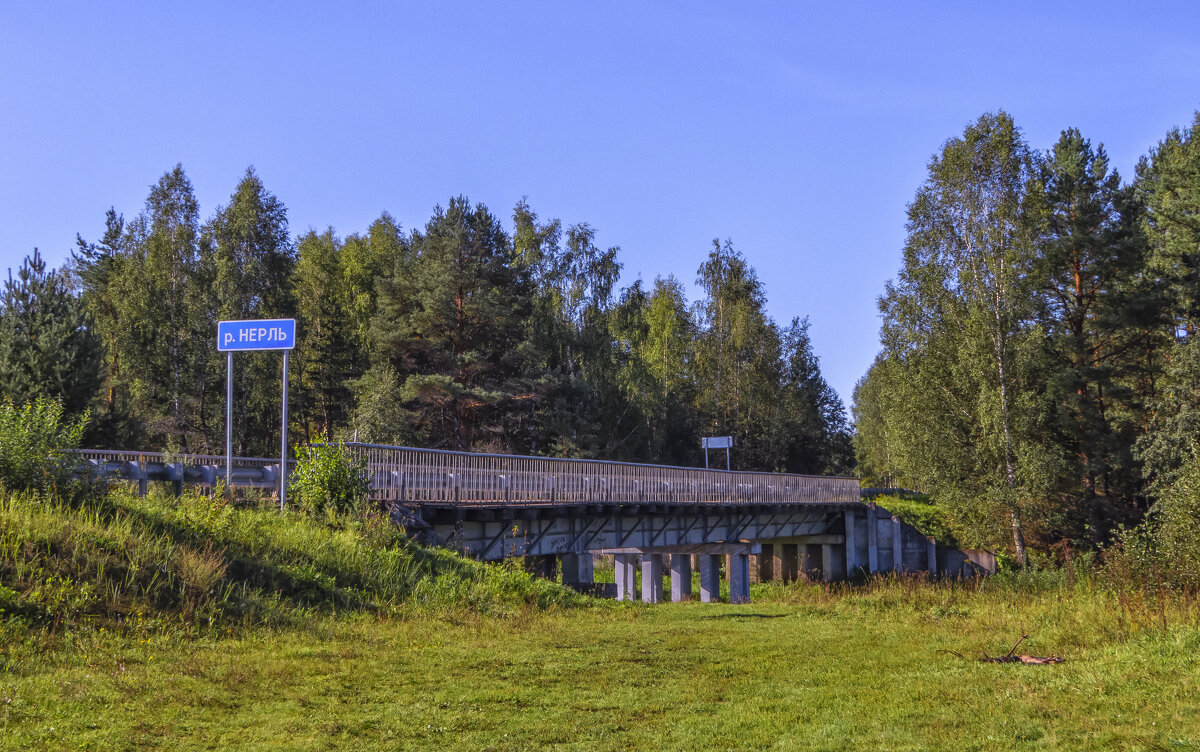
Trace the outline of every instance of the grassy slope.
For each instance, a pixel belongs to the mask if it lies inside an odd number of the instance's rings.
[[[234,508],[196,495],[177,499],[163,495],[144,498],[115,494],[74,507],[16,494],[0,501],[0,605],[6,618],[0,620],[0,639],[62,632],[71,635],[96,629],[184,629],[190,633],[294,625],[334,614],[396,614],[415,608],[464,608],[501,613],[533,603],[539,606],[581,604],[586,599],[510,568],[482,565],[446,551],[417,547],[383,519],[328,525],[293,512],[283,515],[269,506]],[[0,643],[0,662],[20,659],[8,645]]]

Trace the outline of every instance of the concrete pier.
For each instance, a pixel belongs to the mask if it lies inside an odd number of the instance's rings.
[[[615,556],[615,577],[617,588],[617,600],[625,600],[632,601],[637,599],[636,584],[636,555],[621,553]]]
[[[670,598],[672,602],[690,600],[692,589],[692,577],[691,554],[672,554],[670,572],[671,577]]]
[[[799,577],[800,572],[799,557],[799,548],[798,544],[792,543],[786,543],[776,546],[779,550],[779,555],[781,574],[780,578],[785,582],[791,582],[796,581]]]
[[[718,555],[702,554],[700,558],[700,601],[707,603],[720,601],[720,562],[723,557]]]
[[[903,551],[902,528],[900,519],[896,516],[892,516],[891,520],[892,534],[893,571],[897,572],[901,572],[905,571],[903,559]]]
[[[845,560],[846,574],[847,578],[854,577],[857,569],[862,565],[858,562],[857,539],[855,524],[855,510],[845,510],[844,515],[844,523],[845,527],[844,536]]]
[[[834,546],[831,544],[821,544],[821,580],[826,583],[832,582],[834,578],[835,574]]]
[[[732,553],[729,557],[730,603],[736,604],[749,602],[750,571],[748,554]]]
[[[571,553],[563,554],[561,558],[562,578],[562,584],[573,587],[588,586],[594,583],[593,556],[589,551],[581,554]]]
[[[641,566],[642,580],[641,585],[642,601],[646,603],[660,603],[663,599],[663,583],[662,556],[658,554],[642,554],[641,559]]]
[[[873,503],[866,504],[868,552],[868,572],[875,573],[879,571],[878,534],[878,527],[876,511],[876,505]]]

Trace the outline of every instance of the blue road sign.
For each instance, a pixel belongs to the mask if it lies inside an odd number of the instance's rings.
[[[295,348],[296,322],[293,318],[272,320],[225,321],[218,322],[217,351],[287,350]]]

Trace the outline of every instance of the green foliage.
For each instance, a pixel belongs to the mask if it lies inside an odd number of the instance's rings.
[[[531,348],[525,327],[531,304],[532,285],[529,266],[515,250],[499,221],[481,204],[472,205],[464,196],[453,198],[445,209],[438,207],[423,231],[411,235],[411,254],[397,259],[397,274],[379,284],[379,308],[370,328],[380,362],[388,362],[405,378],[406,407],[414,412],[415,431],[424,446],[465,450],[528,431],[527,408],[522,404],[531,391]]]
[[[66,417],[62,403],[57,400],[40,397],[26,405],[15,405],[11,398],[5,398],[0,404],[0,487],[10,490],[26,490],[45,493],[57,488],[65,488],[78,466],[77,449],[88,419],[88,413],[72,418]]]
[[[1039,429],[1049,411],[1036,386],[1045,381],[1044,336],[1032,324],[1035,307],[1030,283],[1037,256],[1035,239],[1040,212],[1033,155],[1010,117],[1004,113],[983,115],[930,161],[928,177],[910,207],[904,265],[897,283],[889,283],[880,305],[884,318],[884,357],[903,363],[913,387],[907,396],[920,402],[907,413],[919,422],[906,428],[922,436],[929,456],[900,458],[906,474],[948,506],[973,507],[966,512],[989,516],[991,523],[1009,526],[1017,558],[1025,559],[1024,511],[1046,497],[1055,475],[1042,472],[1060,449],[1045,443]]]
[[[1152,391],[1154,371],[1143,356],[1161,335],[1161,295],[1145,274],[1145,245],[1136,230],[1138,212],[1130,190],[1121,186],[1119,174],[1110,168],[1103,145],[1096,148],[1075,129],[1067,129],[1042,162],[1040,186],[1045,216],[1034,277],[1037,284],[1038,320],[1047,337],[1053,365],[1048,389],[1056,407],[1049,427],[1064,450],[1063,507],[1071,537],[1096,544],[1105,541],[1111,528],[1129,517],[1140,486],[1138,468],[1129,449],[1141,430],[1145,399]]]
[[[1127,580],[1138,587],[1165,587],[1192,594],[1200,593],[1200,459],[1192,442],[1193,451],[1173,482],[1150,511],[1145,521],[1136,528],[1126,530],[1110,554],[1109,572],[1118,581]]]
[[[637,282],[619,292],[619,248],[596,245],[597,230],[585,223],[542,222],[524,200],[514,208],[512,234],[483,206],[455,196],[419,230],[405,233],[386,212],[364,232],[339,237],[330,229],[289,239],[286,208],[249,168],[226,203],[202,223],[191,182],[178,164],[153,186],[142,211],[130,221],[111,208],[100,241],[79,241],[72,267],[108,358],[77,372],[104,386],[85,391],[98,405],[96,427],[87,440],[108,446],[214,452],[222,444],[225,358],[212,349],[213,324],[217,319],[296,316],[299,341],[291,359],[293,429],[310,441],[322,435],[448,448],[701,465],[700,433],[734,433],[736,467],[814,473],[850,471],[845,407],[822,378],[803,320],[782,328],[766,317],[762,287],[746,258],[719,243],[701,270],[706,298],[692,306],[676,278],[658,279],[649,293]],[[265,455],[272,445],[279,406],[277,353],[244,353],[234,358],[234,452]]]
[[[361,515],[367,508],[370,484],[366,476],[365,460],[355,460],[340,442],[296,446],[295,451],[297,459],[289,484],[293,497],[302,508],[313,514],[338,516],[351,515]]]
[[[14,280],[11,269],[0,298],[0,395],[21,404],[40,398],[59,400],[69,414],[78,415],[84,412],[92,401],[101,379],[102,344],[81,301],[69,291],[65,275],[55,271],[48,272],[37,249],[32,256],[26,257]]]
[[[252,168],[248,168],[225,206],[218,206],[213,217],[202,225],[197,257],[193,271],[195,284],[207,286],[191,292],[196,305],[187,314],[200,318],[190,325],[197,330],[214,326],[213,321],[289,317],[296,311],[292,287],[296,253],[289,236],[286,208],[279,199],[268,191]],[[233,359],[234,391],[233,438],[235,454],[261,456],[273,451],[281,406],[279,353],[242,353]],[[197,386],[192,428],[198,428],[204,445],[219,442],[224,424],[224,400],[222,396],[226,366],[226,355],[216,351],[212,344],[214,331],[203,331],[206,380]]]

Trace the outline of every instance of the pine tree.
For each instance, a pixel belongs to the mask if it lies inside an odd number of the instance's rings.
[[[784,443],[782,469],[788,472],[808,474],[849,474],[854,467],[850,433],[842,400],[821,375],[818,359],[812,348],[808,319],[795,318],[783,333],[782,424]]]
[[[522,262],[501,226],[481,203],[472,207],[465,197],[456,197],[444,209],[439,207],[422,232],[413,233],[411,258],[403,260],[390,284],[380,287],[379,311],[372,323],[372,337],[380,362],[389,363],[403,380],[407,406],[415,412],[417,432],[429,446],[459,449],[519,446],[523,413],[520,403],[532,396],[527,370],[533,354],[525,327],[532,296],[529,268]]]
[[[0,298],[0,397],[12,399],[15,404],[29,404],[42,397],[60,401],[68,414],[78,416],[86,411],[96,396],[103,377],[102,342],[81,300],[69,291],[64,275],[53,270],[49,271],[36,248],[31,257],[26,257],[15,278],[10,270]]]
[[[1045,219],[1039,243],[1040,256],[1035,273],[1041,307],[1038,318],[1049,339],[1054,372],[1048,388],[1058,407],[1053,439],[1061,443],[1073,467],[1064,489],[1081,519],[1075,526],[1087,525],[1093,543],[1103,542],[1112,526],[1129,517],[1140,489],[1139,472],[1129,451],[1142,426],[1143,411],[1138,386],[1143,370],[1138,357],[1147,349],[1146,332],[1158,329],[1158,304],[1153,286],[1145,281],[1145,261],[1129,189],[1122,188],[1118,173],[1111,171],[1102,145],[1095,149],[1076,129],[1067,129],[1046,156],[1041,171]]]
[[[715,239],[708,259],[699,267],[697,283],[707,295],[698,305],[699,333],[696,350],[696,368],[699,385],[698,406],[704,417],[702,429],[706,435],[732,435],[734,439],[733,459],[739,469],[771,470],[781,466],[784,440],[779,401],[782,373],[782,344],[779,331],[765,314],[765,297],[755,271],[727,240],[723,245]]]
[[[299,239],[294,293],[297,303],[299,333],[296,360],[298,394],[296,412],[303,434],[310,440],[333,435],[347,422],[351,398],[350,382],[358,375],[355,371],[356,353],[351,303],[343,278],[341,265],[342,243],[330,229],[319,235],[311,230]]]
[[[94,417],[88,429],[89,438],[100,446],[134,447],[141,445],[139,417],[132,408],[127,381],[122,371],[122,355],[130,348],[130,326],[119,317],[124,306],[121,298],[121,282],[128,256],[125,246],[127,237],[124,217],[111,207],[106,214],[104,233],[98,243],[89,243],[77,234],[77,247],[72,255],[71,268],[81,284],[81,298],[103,343],[105,367],[103,397],[97,404]]]

